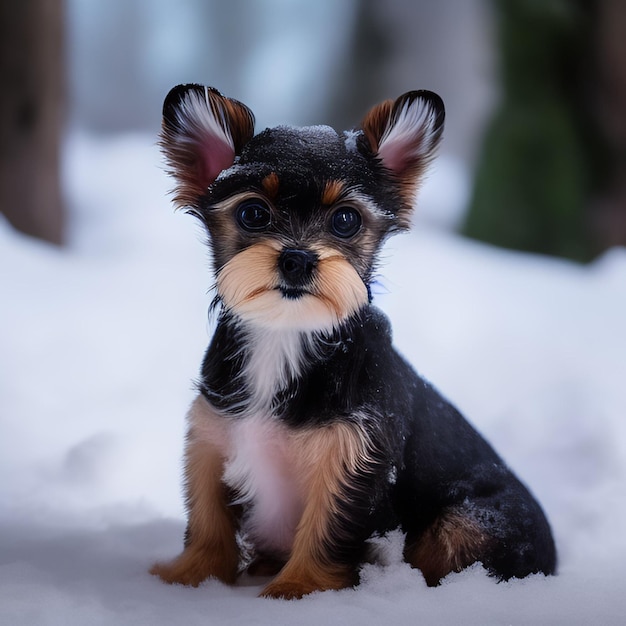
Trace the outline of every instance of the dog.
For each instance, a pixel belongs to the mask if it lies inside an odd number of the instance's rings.
[[[412,91],[371,108],[357,129],[340,134],[326,126],[269,128],[255,135],[253,114],[245,105],[209,87],[191,84],[174,87],[165,99],[160,144],[175,184],[174,203],[200,220],[209,235],[215,279],[217,325],[201,367],[197,397],[189,410],[184,473],[188,519],[183,552],[171,562],[154,564],[151,572],[166,582],[194,586],[211,577],[232,585],[241,572],[273,577],[260,594],[265,597],[294,599],[315,591],[346,588],[358,584],[360,566],[368,557],[369,539],[400,527],[405,537],[403,558],[422,573],[428,586],[438,585],[445,576],[478,562],[498,581],[556,572],[556,552],[550,526],[539,504],[477,431],[429,383],[420,378],[392,346],[390,323],[372,304],[371,288],[379,251],[387,237],[410,227],[416,190],[441,140],[445,114],[442,99],[430,91]]]

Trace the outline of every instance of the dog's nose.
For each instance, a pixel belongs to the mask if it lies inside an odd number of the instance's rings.
[[[317,255],[313,252],[300,249],[288,249],[283,250],[279,257],[278,265],[283,278],[288,285],[292,287],[300,287],[307,283],[310,279],[318,259]]]

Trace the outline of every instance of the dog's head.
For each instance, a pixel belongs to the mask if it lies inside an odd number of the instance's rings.
[[[369,111],[359,129],[340,134],[325,126],[300,128],[276,127],[254,135],[254,117],[249,108],[237,101],[223,96],[214,89],[197,85],[181,85],[171,90],[164,103],[161,146],[176,183],[174,203],[189,210],[203,222],[210,234],[218,296],[224,307],[241,320],[268,327],[294,328],[305,331],[330,330],[366,305],[378,250],[388,234],[409,228],[416,188],[442,137],[444,106],[439,96],[427,91],[412,91],[393,101],[385,101]]]

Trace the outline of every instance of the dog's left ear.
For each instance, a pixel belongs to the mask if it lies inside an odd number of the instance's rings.
[[[429,91],[422,90],[407,92],[394,101],[388,100],[372,108],[365,117],[361,126],[369,145],[370,152],[379,159],[383,166],[393,174],[401,184],[403,198],[408,205],[412,206],[417,187],[441,140],[444,123],[445,111],[442,99],[436,94]],[[402,210],[398,216],[401,226],[408,228],[410,221],[410,213]]]
[[[175,86],[166,96],[163,107],[163,117],[160,144],[170,170],[177,183],[173,202],[180,208],[196,206],[199,198],[222,171],[232,165],[244,146],[254,136],[254,116],[248,107],[233,99],[224,96],[213,88],[195,84]]]

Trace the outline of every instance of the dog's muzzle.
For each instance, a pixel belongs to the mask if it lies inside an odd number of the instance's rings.
[[[285,297],[298,297],[306,292],[306,288],[311,282],[315,268],[318,262],[318,257],[316,253],[307,250],[290,248],[286,248],[281,253],[278,260],[278,267],[281,278],[281,291]]]

